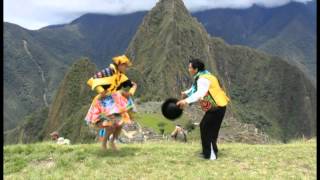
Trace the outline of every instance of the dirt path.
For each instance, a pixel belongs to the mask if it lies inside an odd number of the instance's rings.
[[[47,81],[46,81],[44,72],[40,65],[36,60],[37,59],[34,59],[30,51],[29,52],[27,41],[23,40],[23,43],[24,49],[36,66],[37,66],[39,73],[40,71],[42,83],[44,84],[45,90],[44,88],[43,99],[46,107],[48,107],[49,106],[47,100],[47,90],[48,92],[47,85]]]

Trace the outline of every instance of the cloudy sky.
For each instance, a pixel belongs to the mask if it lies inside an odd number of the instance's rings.
[[[124,14],[144,10],[150,10],[159,0],[4,0],[4,21],[14,23],[28,29],[34,30],[49,25],[67,23],[86,13]],[[274,7],[284,5],[292,1],[305,3],[313,0],[184,0],[186,7],[193,12],[214,8],[246,8],[250,7],[254,4],[260,5],[266,7]]]

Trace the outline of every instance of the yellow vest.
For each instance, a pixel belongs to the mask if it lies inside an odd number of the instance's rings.
[[[217,78],[214,76],[210,74],[203,74],[202,76],[201,74],[199,78],[205,78],[209,80],[210,81],[209,92],[214,100],[218,106],[223,107],[227,105],[230,100],[220,86]]]
[[[105,89],[101,86],[104,85],[110,85],[108,89],[106,90],[110,93],[112,93],[116,91],[120,84],[128,80],[128,77],[124,74],[118,71],[117,71],[116,67],[112,64],[110,64],[110,69],[111,67],[114,71],[115,72],[112,76],[99,78],[90,78],[87,82],[87,83],[91,88],[91,90],[95,90],[98,93],[100,93],[104,91]]]

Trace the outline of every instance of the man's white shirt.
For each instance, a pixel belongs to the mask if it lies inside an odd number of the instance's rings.
[[[193,103],[199,100],[205,96],[209,89],[210,85],[210,81],[208,79],[204,78],[199,78],[197,81],[197,91],[189,97],[185,99],[188,104]],[[186,94],[190,92],[191,90],[191,88],[185,91],[183,92]]]

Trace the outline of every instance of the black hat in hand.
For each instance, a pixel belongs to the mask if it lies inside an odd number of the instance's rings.
[[[178,101],[178,99],[173,98],[169,98],[167,99],[166,99],[162,105],[161,110],[162,110],[162,114],[168,119],[170,120],[174,120],[178,118],[182,115],[183,110],[176,105],[176,104]]]

